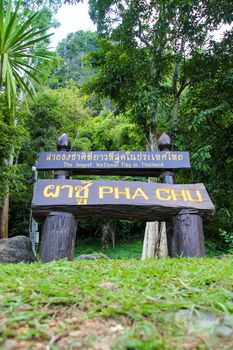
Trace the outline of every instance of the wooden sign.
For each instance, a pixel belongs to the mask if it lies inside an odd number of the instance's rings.
[[[149,176],[153,176],[165,169],[169,169],[190,168],[189,152],[179,152],[167,151],[159,152],[129,151],[125,152],[121,151],[111,151],[97,152],[46,152],[40,153],[37,165],[37,170],[70,170],[75,174],[84,174],[88,175],[92,174],[115,175]]]
[[[196,209],[200,215],[214,214],[214,207],[203,184],[185,185],[171,185],[159,183],[136,182],[120,181],[99,181],[57,180],[38,180],[35,186],[32,206],[33,216],[37,218],[46,216],[53,211],[62,211],[72,213],[78,218],[89,217],[122,219],[137,220],[164,220],[176,214],[182,209],[189,208]]]

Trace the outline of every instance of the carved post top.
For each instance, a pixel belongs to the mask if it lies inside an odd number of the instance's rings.
[[[71,149],[71,143],[67,134],[65,133],[60,136],[60,137],[57,144],[57,150],[60,151],[64,151],[69,152]],[[68,171],[66,170],[57,170],[56,172],[55,170],[54,177],[56,179],[69,179],[70,177],[70,175]]]
[[[158,147],[160,151],[171,151],[172,147],[172,142],[170,137],[167,133],[163,133],[160,137],[158,141]]]
[[[71,147],[71,143],[67,134],[65,133],[61,135],[58,141],[57,146],[57,150],[60,151],[68,151],[66,152],[70,151]]]
[[[171,151],[172,147],[172,142],[170,137],[167,133],[163,133],[160,137],[158,141],[158,147],[160,151]],[[175,183],[175,175],[174,171],[168,171],[165,169],[166,170],[162,172],[160,176],[160,180],[162,183],[173,184]]]

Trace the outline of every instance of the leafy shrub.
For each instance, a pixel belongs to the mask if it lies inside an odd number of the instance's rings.
[[[227,252],[231,254],[233,254],[233,232],[228,232],[222,229],[220,229],[220,234],[224,239],[225,242],[227,246]]]

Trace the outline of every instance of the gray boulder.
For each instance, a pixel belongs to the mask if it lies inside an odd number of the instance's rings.
[[[104,259],[110,259],[109,257],[103,254],[94,253],[92,254],[82,254],[77,257],[77,259],[84,260],[89,260]]]
[[[5,263],[33,262],[37,261],[34,255],[32,250],[32,246],[31,242],[29,238],[24,236],[16,236],[16,237],[5,239],[0,239],[0,262]]]

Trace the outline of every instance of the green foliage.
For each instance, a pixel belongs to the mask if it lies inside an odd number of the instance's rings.
[[[32,95],[33,89],[32,82],[38,83],[38,71],[36,67],[38,59],[43,60],[49,58],[44,49],[48,42],[48,38],[52,34],[46,35],[47,26],[46,22],[49,18],[51,14],[48,9],[41,9],[37,12],[31,13],[27,6],[19,1],[13,6],[11,0],[7,4],[2,0],[0,0],[0,104],[0,187],[0,202],[6,191],[10,186],[10,190],[20,192],[24,186],[23,185],[20,168],[17,169],[18,155],[22,142],[26,142],[28,136],[24,124],[25,120],[25,116],[19,113],[18,108],[16,111],[16,104],[19,108],[19,104],[18,97],[22,101],[24,94]],[[6,103],[6,95],[8,97],[8,110]],[[13,167],[13,159],[16,159],[15,164]],[[42,4],[38,0],[37,5]]]
[[[0,98],[0,154],[0,201],[2,200],[5,192],[5,189],[10,186],[12,188],[18,185],[18,178],[16,174],[16,167],[8,167],[8,160],[17,154],[21,146],[22,141],[27,135],[26,131],[23,124],[23,119],[19,120],[18,124],[16,126],[13,114],[9,112],[6,95],[1,93]]]
[[[83,121],[83,125],[79,128],[79,136],[77,140],[77,145],[74,144],[74,148],[81,149],[86,151],[91,150],[131,150],[142,149],[142,142],[143,136],[140,132],[139,128],[135,123],[131,122],[130,117],[126,115],[113,115],[109,110],[103,110],[99,116],[89,118]]]
[[[223,238],[219,233],[223,231],[230,235],[233,228],[233,196],[231,183],[233,170],[232,163],[233,146],[232,139],[233,121],[232,106],[232,98],[231,94],[232,88],[232,53],[230,49],[231,33],[227,33],[221,42],[217,43],[213,43],[209,51],[206,51],[204,55],[201,52],[198,58],[196,55],[196,63],[199,62],[198,66],[199,74],[202,79],[193,86],[189,88],[181,103],[181,120],[179,134],[175,139],[177,149],[188,149],[191,155],[192,169],[192,175],[188,177],[184,174],[177,180],[180,182],[204,182],[213,200],[217,210],[213,221],[206,225],[206,235],[213,240],[219,242],[219,246],[226,250],[226,245]]]
[[[93,90],[101,96],[104,97],[109,97],[116,103],[119,110],[123,110],[132,106],[133,102],[138,103],[138,108],[145,111],[147,109],[142,104],[148,104],[148,97],[146,102],[143,95],[143,94],[148,96],[153,85],[154,85],[154,81],[150,83],[150,73],[148,72],[149,60],[150,59],[145,49],[137,50],[133,48],[126,48],[121,44],[113,44],[105,39],[101,39],[99,42],[100,49],[96,52],[90,53],[89,56],[90,63],[97,69],[98,73],[91,79],[89,81],[86,86],[87,91]]]
[[[53,89],[58,89],[60,86],[59,77],[55,74],[56,70],[59,70],[63,63],[63,62],[62,58],[55,52],[51,52],[50,50],[49,54],[51,58],[51,59],[46,62],[46,64],[45,65],[43,61],[39,60],[36,62],[38,71],[38,78],[41,83],[43,80],[43,84],[37,85],[39,84],[35,84],[35,89],[37,92],[40,91],[40,88],[47,87]],[[47,52],[49,51],[40,49],[41,53],[49,53]]]
[[[46,151],[56,150],[56,143],[61,134],[65,132],[69,135],[73,149],[86,151],[93,150],[140,150],[143,136],[135,123],[131,122],[130,116],[120,115],[115,117],[110,111],[105,110],[97,117],[91,117],[89,111],[85,106],[87,98],[80,95],[80,90],[74,86],[73,89],[62,89],[52,90],[47,88],[43,89],[35,96],[33,101],[29,101],[28,106],[22,107],[19,113],[25,120],[25,125],[29,132],[29,136],[22,144],[18,159],[20,166],[18,169],[18,174],[27,189],[23,188],[19,191],[16,188],[11,190],[12,199],[11,199],[10,222],[11,235],[15,235],[18,232],[26,234],[28,229],[27,221],[29,217],[29,210],[31,198],[33,180],[32,176],[31,167],[35,162],[38,156],[39,152]],[[120,225],[118,233],[123,229],[128,238],[131,234],[131,230],[129,225],[125,227]],[[92,227],[89,222],[84,225],[83,231],[89,232]],[[96,232],[99,223],[93,223],[93,231]],[[46,176],[52,176],[50,173]]]
[[[37,21],[38,13],[21,16],[19,15],[20,1],[18,2],[14,11],[12,11],[12,1],[9,1],[6,9],[4,12],[4,1],[0,0],[0,89],[2,89],[2,84],[6,83],[6,91],[8,98],[9,107],[13,106],[15,108],[17,92],[17,86],[25,93],[32,95],[30,87],[30,81],[38,81],[35,73],[37,70],[29,64],[28,60],[34,58],[39,58],[44,59],[49,57],[45,55],[36,53],[32,53],[32,49],[36,44],[42,42],[52,34],[45,35],[45,33],[48,28],[39,28]]]
[[[134,1],[127,2],[123,1],[105,0],[107,1],[89,0],[90,14],[93,20],[97,25],[98,31],[103,34],[108,34],[112,35],[114,39],[121,37],[127,43],[133,43],[137,45],[136,38],[142,39],[145,41],[158,39],[160,43],[164,43],[164,39],[169,41],[178,54],[179,39],[185,34],[188,45],[191,49],[202,44],[205,39],[206,32],[217,28],[219,24],[230,23],[232,19],[229,14],[232,13],[232,5],[227,0],[223,0],[218,2],[207,1],[203,3],[199,0],[181,2],[177,0],[166,1],[162,0],[154,2]],[[157,32],[153,31],[157,28]]]
[[[59,82],[60,86],[67,86],[71,80],[72,80],[79,84],[83,82],[88,80],[94,74],[94,70],[90,66],[88,67],[86,63],[86,58],[87,54],[91,51],[95,51],[98,49],[97,38],[97,34],[93,32],[81,30],[77,32],[68,34],[68,36],[59,43],[57,49],[58,54],[62,57],[64,61],[54,72]]]
[[[28,137],[24,136],[20,141],[20,149],[15,150],[17,157],[17,165],[11,171],[14,169],[14,178],[17,179],[17,186],[10,176],[4,174],[11,182],[11,189],[10,193],[11,197],[10,216],[10,235],[23,234],[28,235],[30,207],[33,188],[33,174],[31,168],[35,163],[40,152],[56,150],[57,139],[66,131],[69,135],[74,145],[84,119],[88,118],[89,113],[88,109],[84,107],[86,98],[79,95],[79,90],[75,87],[69,90],[63,89],[53,90],[46,88],[42,89],[34,98],[34,100],[30,100],[27,105],[23,104],[18,112],[19,120],[24,120],[25,127],[28,132]],[[51,172],[46,175],[51,178]],[[17,133],[20,130],[17,126]]]
[[[220,235],[223,237],[226,244],[228,248],[228,252],[231,254],[233,254],[233,232],[228,232],[221,229],[220,230]]]
[[[164,8],[164,1],[150,2],[138,2],[90,1],[90,9],[92,17],[98,26],[98,32],[106,39],[101,39],[99,51],[90,55],[90,61],[97,70],[97,74],[87,84],[87,91],[94,91],[102,97],[110,97],[117,106],[117,111],[128,110],[133,120],[139,126],[147,145],[150,144],[150,134],[157,134],[170,129],[175,149],[190,151],[192,166],[191,176],[187,173],[178,174],[177,183],[204,182],[217,208],[215,220],[206,225],[207,237],[218,242],[218,247],[225,248],[225,243],[219,234],[219,230],[232,232],[232,218],[233,208],[231,184],[232,180],[232,97],[232,52],[231,48],[232,34],[226,29],[223,38],[218,41],[210,40],[210,35],[223,24],[232,22],[229,15],[233,5],[226,1],[215,3],[208,1],[204,4],[199,1],[188,2],[168,1]]]
[[[98,68],[98,73],[89,84],[89,88],[102,95],[112,98],[119,107],[130,108],[148,140],[147,144],[151,144],[151,135],[156,139],[159,132],[159,124],[165,126],[164,120],[166,117],[166,127],[171,126],[171,117],[174,127],[179,120],[179,105],[181,97],[187,87],[203,80],[203,68],[201,76],[196,58],[201,50],[205,51],[210,42],[209,35],[224,23],[231,23],[229,14],[233,6],[224,0],[217,4],[210,1],[204,3],[199,1],[167,1],[165,6],[164,1],[148,2],[103,1],[89,0],[91,18],[97,23],[98,32],[103,36],[111,40],[111,44],[103,41],[101,43],[101,50],[91,57],[92,64]],[[203,60],[207,67],[209,63],[203,55]]]
[[[30,133],[29,145],[23,145],[28,149],[25,153],[25,157],[30,156],[31,163],[35,161],[39,153],[43,151],[55,150],[57,141],[63,132],[67,132],[72,142],[74,141],[77,136],[78,130],[84,119],[88,117],[89,113],[88,109],[84,107],[85,101],[86,101],[85,97],[79,96],[79,91],[77,87],[72,88],[74,89],[65,89],[61,88],[56,90],[52,90],[48,88],[41,89],[41,91],[35,96],[34,101],[30,101],[20,112],[26,117],[27,121],[26,125]]]
[[[39,11],[44,8],[45,9],[51,9],[49,10],[53,13],[56,13],[61,6],[62,4],[62,0],[35,0],[31,1],[25,0],[21,0],[22,6],[24,9],[28,9],[30,11]],[[14,0],[15,5],[16,4],[18,0]]]

